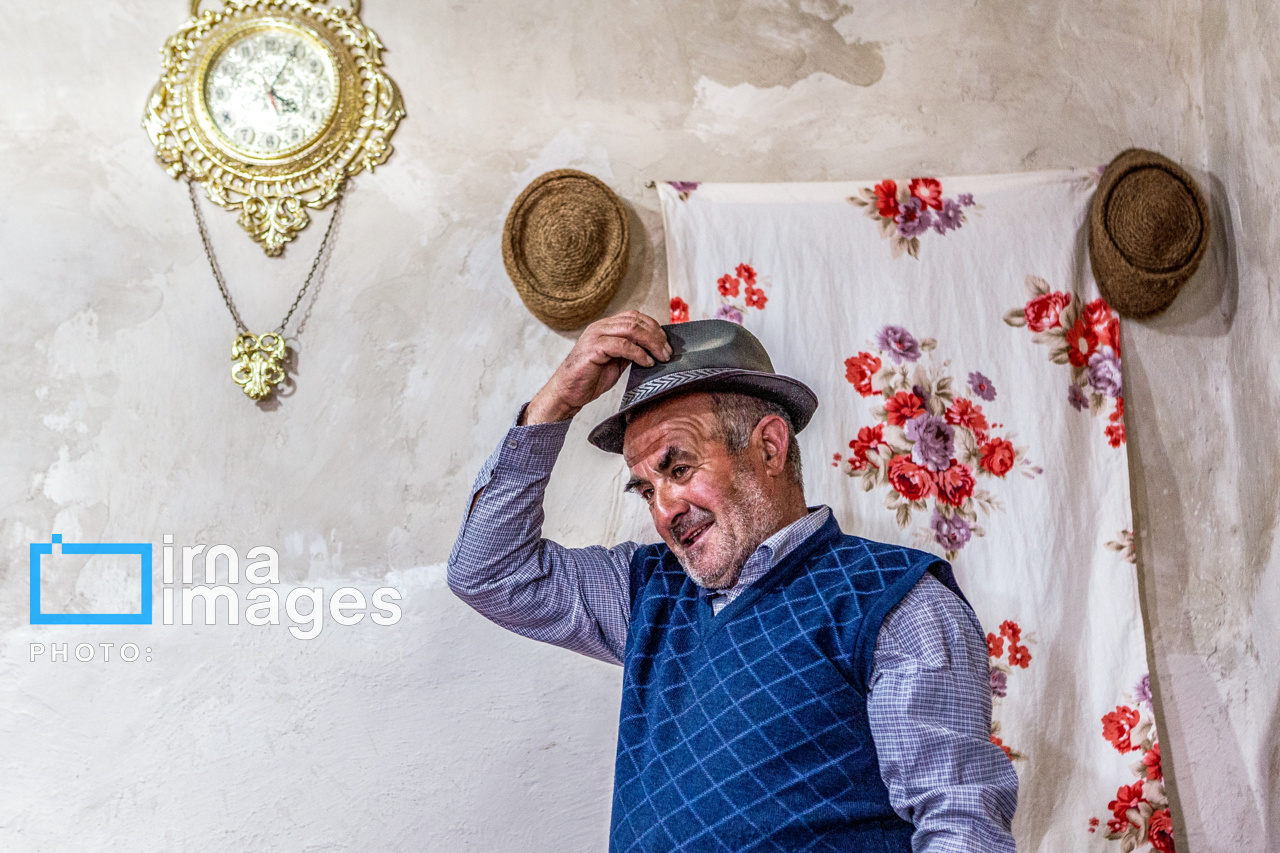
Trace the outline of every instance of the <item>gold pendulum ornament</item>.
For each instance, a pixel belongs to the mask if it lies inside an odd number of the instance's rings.
[[[286,375],[283,365],[286,354],[285,340],[280,334],[267,332],[259,336],[244,332],[237,336],[232,349],[233,368],[232,375],[235,382],[242,387],[246,395],[255,400],[263,399],[272,394],[276,385],[283,381]]]
[[[188,189],[197,225],[213,276],[235,324],[238,332],[232,347],[232,378],[248,397],[256,401],[268,398],[285,379],[288,350],[284,334],[286,326],[309,288],[322,260],[326,256],[342,204],[344,184],[339,186],[333,213],[307,277],[282,321],[275,330],[256,335],[250,332],[242,320],[225,284],[210,241],[193,183],[188,180]]]

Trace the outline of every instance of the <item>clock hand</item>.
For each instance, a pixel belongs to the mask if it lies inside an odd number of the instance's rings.
[[[286,61],[281,67],[268,87],[268,94],[273,107],[278,114],[280,110],[279,106],[276,101],[276,94],[274,91],[274,87],[291,62],[296,58],[295,54],[291,53]],[[287,105],[292,105],[291,101],[281,98]],[[291,111],[297,111],[295,107]],[[287,111],[291,110],[286,106]]]
[[[292,53],[281,67],[270,85],[270,89],[274,92],[274,87],[285,70],[296,57]]]

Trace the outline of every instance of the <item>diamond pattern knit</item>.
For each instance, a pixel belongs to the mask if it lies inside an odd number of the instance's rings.
[[[867,716],[866,696],[877,636],[885,615],[928,570],[959,594],[948,566],[931,554],[843,535],[832,519],[716,616],[664,544],[641,547],[631,561],[632,618],[627,640],[611,835],[611,851],[682,851],[911,850],[912,826],[893,812],[880,772]]]

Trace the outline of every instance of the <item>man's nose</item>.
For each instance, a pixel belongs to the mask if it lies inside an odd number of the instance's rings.
[[[655,488],[654,498],[652,506],[654,520],[660,531],[669,530],[688,509],[688,503],[679,495],[679,490],[667,485],[660,485]]]

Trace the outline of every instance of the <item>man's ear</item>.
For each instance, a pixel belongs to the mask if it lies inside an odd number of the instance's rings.
[[[780,416],[771,414],[763,418],[755,428],[753,438],[758,441],[763,453],[763,460],[767,474],[780,475],[785,470],[790,434],[786,421]]]

